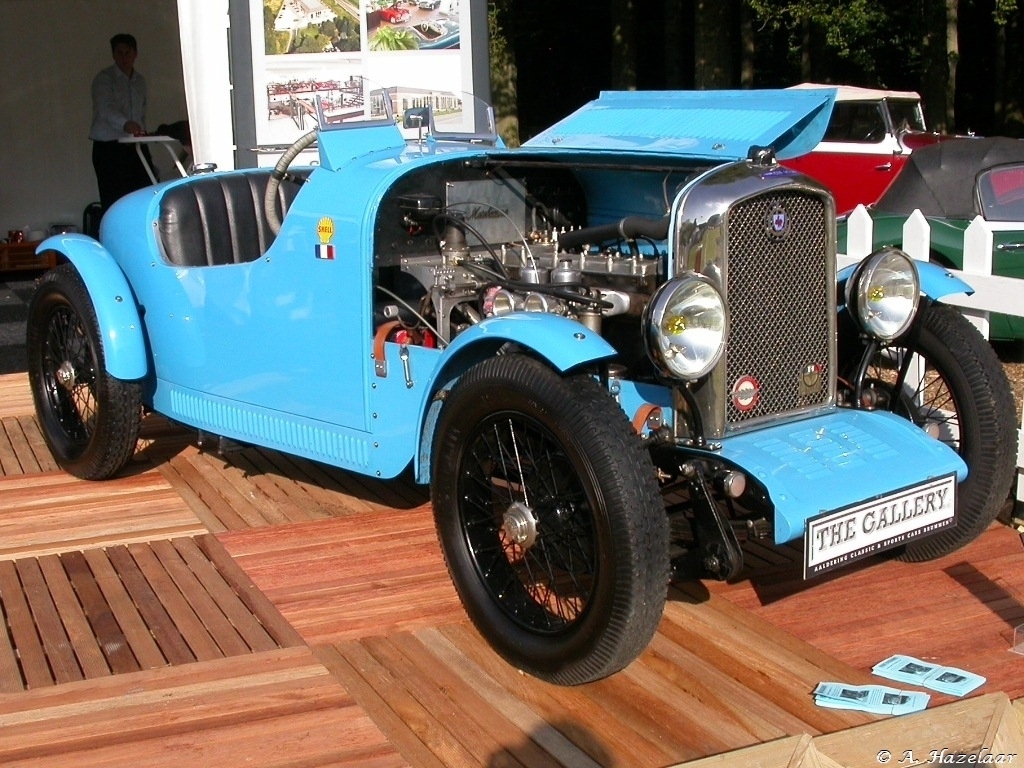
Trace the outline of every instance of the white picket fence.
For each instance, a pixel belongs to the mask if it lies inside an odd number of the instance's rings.
[[[1021,225],[986,221],[979,216],[973,220],[966,230],[964,238],[964,270],[952,271],[975,289],[973,295],[955,294],[942,298],[943,302],[961,307],[964,314],[988,337],[990,312],[1024,316],[1024,304],[1021,300],[1022,280],[992,275],[993,233],[997,231],[1019,230]],[[850,215],[848,221],[846,254],[840,254],[838,260],[840,268],[860,260],[872,252],[872,219],[863,206],[858,206]],[[924,215],[915,210],[904,225],[902,248],[914,259],[927,261],[930,248],[930,227]],[[1018,431],[1017,477],[1015,487],[1015,519],[1024,518],[1024,419]]]

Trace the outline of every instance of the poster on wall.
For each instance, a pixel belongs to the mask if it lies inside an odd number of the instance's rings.
[[[436,92],[472,93],[471,39],[469,31],[470,0],[251,0],[250,4],[256,141],[266,155],[273,155],[316,126],[318,108],[329,122],[340,121],[379,110],[384,99],[400,110]]]

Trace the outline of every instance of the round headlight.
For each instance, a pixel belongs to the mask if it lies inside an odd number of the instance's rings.
[[[918,273],[911,258],[904,252],[895,248],[883,248],[873,253],[862,261],[847,284],[846,295],[847,305],[865,331],[878,338],[887,341],[898,337],[908,329],[917,311],[920,288]]]
[[[688,380],[695,380],[707,374],[719,361],[724,351],[727,321],[724,299],[712,283],[702,276],[693,274],[668,281],[658,290],[645,310],[646,342],[648,354],[659,369],[667,375]]]

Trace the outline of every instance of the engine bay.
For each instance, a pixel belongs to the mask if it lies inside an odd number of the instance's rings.
[[[555,313],[578,321],[623,351],[641,352],[635,324],[652,293],[666,277],[668,213],[677,190],[702,169],[628,166],[569,167],[541,160],[514,166],[440,162],[403,177],[382,200],[375,224],[376,328],[391,322],[393,341],[444,346],[467,327],[489,317],[518,311]],[[627,217],[650,223],[639,236],[621,232],[619,223]],[[627,325],[633,343],[615,342]]]

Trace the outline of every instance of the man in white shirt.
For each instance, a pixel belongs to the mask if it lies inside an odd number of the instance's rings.
[[[93,118],[89,136],[93,143],[92,159],[97,178],[103,211],[125,194],[148,185],[151,181],[133,145],[118,142],[121,138],[145,134],[146,98],[146,80],[134,67],[138,51],[136,39],[130,34],[121,33],[113,36],[110,43],[114,64],[100,71],[95,77],[92,84]]]

